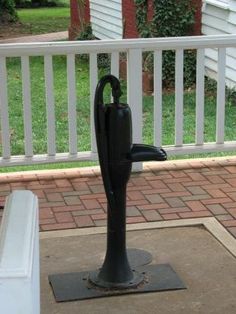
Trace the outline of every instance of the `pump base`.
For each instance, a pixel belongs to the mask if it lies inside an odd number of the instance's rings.
[[[150,252],[140,249],[132,248],[128,248],[127,251],[127,255],[129,263],[132,269],[133,268],[134,268],[146,265],[151,263],[152,261],[152,256]]]
[[[145,280],[144,274],[141,273],[135,270],[132,270],[133,274],[133,276],[132,280],[125,282],[118,283],[108,282],[103,280],[99,278],[99,271],[93,271],[93,272],[89,274],[88,281],[89,284],[91,284],[91,287],[95,289],[99,288],[102,289],[122,290],[123,289],[127,290],[128,289],[135,288],[146,281]]]
[[[136,271],[140,273],[145,277],[142,283],[135,287],[130,287],[119,289],[107,289],[96,286],[89,281],[90,272],[71,273],[50,275],[49,280],[53,290],[55,298],[57,302],[62,302],[79,300],[95,298],[111,296],[127,294],[151,292],[186,289],[184,284],[169,264],[162,264],[158,265],[148,265],[137,268]]]

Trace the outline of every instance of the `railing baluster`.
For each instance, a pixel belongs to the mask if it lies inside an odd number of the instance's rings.
[[[53,84],[54,86],[53,79],[53,69],[52,56],[47,54],[44,58],[44,62],[45,84],[46,95],[47,123],[47,149],[48,155],[53,156],[56,154],[55,135],[55,112],[54,91]]]
[[[127,56],[127,95],[128,103],[132,111],[133,131],[132,129],[133,137],[133,143],[142,143],[142,130],[143,126],[142,115],[142,97],[143,99],[142,90],[142,49],[129,49]],[[139,163],[133,166],[133,170],[138,171],[142,171],[142,163]]]
[[[95,53],[90,53],[90,62],[89,66],[90,76],[90,114],[91,134],[91,149],[92,153],[96,153],[97,152],[97,148],[95,135],[94,116],[94,97],[97,84],[98,80],[98,73],[97,54]]]
[[[6,58],[4,57],[0,57],[0,106],[1,126],[1,130],[2,150],[2,155],[4,159],[10,158],[11,153],[10,148],[10,134],[9,121],[8,106],[8,102],[7,81],[7,75],[6,62]]]
[[[119,80],[119,52],[116,51],[111,53],[111,74],[118,78]],[[111,93],[111,102],[113,102],[113,97]]]
[[[183,142],[183,49],[178,49],[176,50],[175,69],[175,145],[178,146],[182,146]]]
[[[112,52],[111,55],[111,74],[117,77],[118,79],[119,77],[119,52],[115,51],[116,52]]]
[[[217,101],[216,122],[216,144],[220,144],[224,143],[224,136],[225,116],[225,77],[226,57],[226,48],[219,48],[218,53],[218,63],[217,84]]]
[[[142,125],[143,127],[142,118],[142,51],[139,49],[130,49],[128,53],[128,70],[127,93],[128,103],[132,111],[133,129],[133,143],[142,143]]]
[[[23,98],[24,120],[24,132],[25,150],[25,154],[28,158],[33,156],[33,149],[32,128],[32,122],[31,101],[31,88],[30,75],[30,71],[29,56],[22,56],[21,58],[22,72],[22,86]]]
[[[75,70],[75,55],[73,54],[68,54],[67,57],[67,73],[68,95],[68,111],[69,133],[69,151],[70,155],[74,155],[78,153],[77,144],[77,122],[76,101],[76,91]]]
[[[204,53],[204,49],[198,49],[197,52],[197,59],[196,80],[196,134],[195,141],[197,145],[202,145],[204,142],[204,76],[205,72],[204,59],[205,61]]]
[[[154,145],[160,147],[162,144],[162,51],[159,50],[154,52]]]

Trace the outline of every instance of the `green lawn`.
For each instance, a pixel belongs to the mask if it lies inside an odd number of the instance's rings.
[[[43,57],[30,57],[31,73],[32,120],[33,126],[33,139],[34,153],[40,154],[45,153],[47,149],[46,138],[46,120],[45,87],[43,61]],[[8,81],[9,111],[11,134],[12,155],[24,154],[23,122],[22,101],[22,90],[20,60],[17,58],[10,58],[8,61]],[[54,77],[55,109],[56,113],[56,144],[58,152],[68,152],[68,130],[67,107],[67,90],[66,67],[66,59],[62,56],[53,57]],[[90,100],[89,91],[89,74],[88,61],[76,59],[76,66],[77,113],[78,135],[78,146],[80,151],[85,151],[90,150],[90,111],[89,104]],[[174,143],[174,104],[175,100],[173,92],[163,94],[163,145],[170,145]],[[184,143],[193,143],[195,136],[195,91],[193,90],[184,94]],[[205,141],[215,141],[216,96],[213,92],[206,96],[205,103]],[[153,96],[144,96],[143,101],[144,107],[143,112],[144,138],[144,142],[148,144],[153,144]],[[226,107],[226,129],[225,127],[226,140],[231,140],[236,139],[236,107],[227,102]],[[123,101],[126,101],[126,96],[125,85],[123,81],[122,85],[124,92]],[[99,76],[104,75],[107,71],[100,68],[99,72]],[[110,96],[108,91],[106,91],[106,99],[109,103]]]
[[[18,9],[17,11],[19,19],[18,23],[12,23],[0,25],[0,38],[5,39],[27,35],[34,34],[40,34],[53,32],[66,31],[70,24],[70,15],[69,0],[60,0],[57,7],[34,8]]]
[[[21,24],[22,22],[21,29],[22,33],[33,34],[37,34],[55,32],[63,31],[67,30],[70,23],[70,11],[69,7],[56,7],[54,8],[48,8],[26,9],[20,9],[17,11]]]
[[[174,116],[175,110],[174,106],[175,100],[174,93],[163,95],[163,145],[169,145],[174,143],[174,131],[175,127],[174,120]],[[184,144],[195,142],[195,99],[196,95],[194,90],[190,92],[185,92],[184,97]],[[205,101],[204,142],[213,142],[217,139],[215,138],[216,128],[216,95],[206,97]],[[146,97],[144,99],[144,141],[148,143],[152,143],[153,135],[152,137],[153,123],[153,97]],[[227,101],[226,106],[225,133],[225,140],[236,140],[236,106],[232,106]]]
[[[30,57],[31,71],[31,90],[32,112],[33,135],[34,153],[45,153],[46,149],[46,116],[45,93],[45,86],[43,62],[43,57]],[[12,154],[22,154],[24,142],[23,135],[22,100],[22,92],[20,68],[20,62],[18,58],[12,58],[8,64],[8,79],[9,101],[10,121],[12,149]],[[68,152],[68,131],[67,108],[67,90],[66,67],[66,58],[58,56],[53,59],[54,77],[55,108],[56,112],[56,142],[58,152]],[[77,67],[76,75],[77,81],[77,92],[78,100],[77,111],[78,133],[82,135],[78,137],[78,147],[82,150],[90,150],[90,140],[88,135],[90,119],[89,116],[89,93],[88,89],[89,83],[87,62],[80,62]]]

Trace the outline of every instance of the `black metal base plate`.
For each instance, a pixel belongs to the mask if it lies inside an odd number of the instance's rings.
[[[145,278],[144,282],[135,288],[116,290],[118,289],[101,289],[101,288],[92,286],[87,280],[90,272],[69,273],[63,274],[55,274],[49,276],[49,281],[52,287],[56,301],[61,302],[71,301],[111,296],[138,293],[173,290],[186,289],[185,285],[172,268],[169,264],[162,264],[158,265],[151,265],[140,267],[136,269],[139,272],[143,273]]]

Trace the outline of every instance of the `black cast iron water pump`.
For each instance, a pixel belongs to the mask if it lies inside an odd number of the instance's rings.
[[[166,160],[167,156],[164,150],[154,146],[132,143],[132,127],[131,112],[129,106],[120,102],[121,91],[119,79],[111,75],[106,75],[99,82],[95,93],[94,108],[95,129],[96,135],[98,154],[105,191],[107,199],[107,248],[105,258],[102,267],[96,271],[50,275],[49,280],[53,288],[54,294],[57,301],[67,301],[92,298],[112,295],[143,292],[183,289],[184,285],[172,268],[168,264],[160,265],[149,265],[135,268],[131,267],[127,257],[126,242],[126,191],[127,183],[129,179],[133,162],[154,160],[161,161]],[[111,84],[113,99],[113,103],[105,105],[103,99],[103,95],[104,89],[107,84]]]
[[[131,172],[132,162],[153,160],[164,161],[167,157],[163,149],[148,145],[136,144],[132,144],[132,124],[130,107],[126,104],[120,103],[119,99],[121,95],[120,83],[118,79],[110,74],[101,79],[97,87],[95,95],[94,110],[95,128],[98,153],[102,176],[108,203],[107,251],[104,263],[100,271],[92,281],[99,286],[113,288],[125,288],[138,285],[144,278],[139,272],[132,270],[127,259],[126,244],[126,188]],[[110,84],[112,89],[113,103],[104,106],[103,94],[106,84]]]

